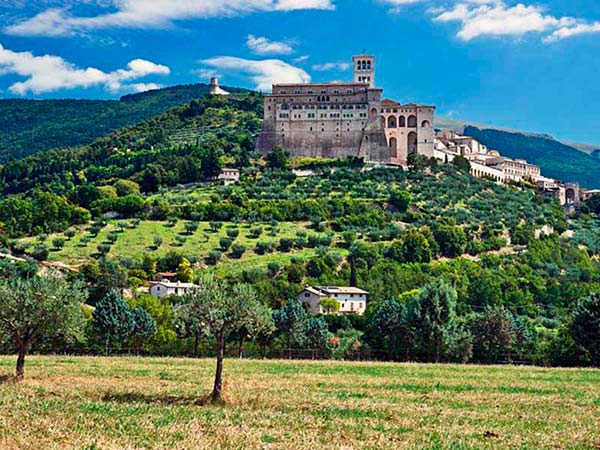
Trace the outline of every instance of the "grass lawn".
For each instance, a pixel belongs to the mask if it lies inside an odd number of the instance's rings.
[[[30,357],[26,367],[26,380],[20,384],[0,383],[0,449],[27,449],[322,449],[597,449],[600,443],[600,371],[507,367],[331,362],[305,362],[229,360],[224,363],[228,406],[200,406],[197,400],[210,391],[214,366],[213,360],[52,357]],[[15,357],[0,357],[0,373],[12,373]]]

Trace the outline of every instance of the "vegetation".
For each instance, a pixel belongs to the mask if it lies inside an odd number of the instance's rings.
[[[5,161],[54,148],[74,147],[87,144],[117,129],[134,124],[162,113],[174,107],[186,104],[192,100],[204,96],[208,91],[208,84],[195,84],[197,85],[177,86],[137,94],[127,95],[118,100],[34,100],[6,99],[0,100],[0,161]],[[242,91],[235,88],[226,88],[232,92]]]
[[[30,379],[18,385],[0,384],[3,425],[0,429],[0,440],[5,448],[168,448],[260,449],[266,447],[304,449],[324,448],[433,449],[483,449],[516,448],[527,450],[567,448],[580,450],[594,448],[598,443],[600,372],[593,370],[572,370],[519,367],[333,362],[256,361],[233,359],[227,361],[229,406],[198,406],[197,401],[214,377],[214,359],[100,358],[31,356],[29,363]],[[12,358],[0,357],[0,368],[13,363]]]

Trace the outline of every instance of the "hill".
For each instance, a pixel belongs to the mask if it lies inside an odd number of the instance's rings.
[[[209,86],[205,84],[177,86],[124,96],[118,100],[44,100],[0,99],[0,162],[22,157],[38,152],[54,148],[76,147],[87,144],[120,128],[137,123],[154,116],[161,114],[174,107],[188,103],[193,99],[201,97],[207,93]],[[241,92],[245,90],[236,88],[226,88],[231,92]]]
[[[542,167],[542,175],[568,182],[573,181],[579,182],[584,188],[600,188],[600,159],[559,142],[549,137],[509,132],[491,129],[482,129],[468,125],[463,132],[467,135],[471,136],[489,147],[500,151],[502,155],[512,158],[520,158]]]

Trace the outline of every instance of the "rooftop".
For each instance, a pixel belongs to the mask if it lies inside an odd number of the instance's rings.
[[[355,287],[328,286],[317,286],[311,288],[326,294],[368,294],[368,292],[359,288]],[[311,287],[307,287],[308,290]]]
[[[151,285],[160,285],[164,286],[168,288],[199,288],[199,286],[195,284],[191,283],[173,282],[166,280],[161,280],[163,281],[158,281],[150,282]]]

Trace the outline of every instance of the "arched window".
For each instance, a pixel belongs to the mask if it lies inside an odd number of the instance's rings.
[[[408,154],[415,153],[417,153],[418,149],[417,133],[413,132],[410,132],[407,137],[407,142]]]
[[[417,117],[413,115],[412,115],[408,117],[407,123],[409,128],[416,128],[417,126]]]
[[[389,145],[391,152],[391,157],[393,158],[397,158],[397,139],[392,137],[389,141]]]
[[[406,120],[404,116],[400,116],[399,118],[398,127],[406,127]]]
[[[424,120],[421,125],[422,128],[429,128],[430,126],[430,122],[426,120]]]
[[[387,127],[390,128],[396,128],[397,124],[396,121],[396,117],[394,116],[389,116],[387,122]]]
[[[371,118],[375,118],[378,114],[378,112],[376,108],[372,108],[370,112]]]

